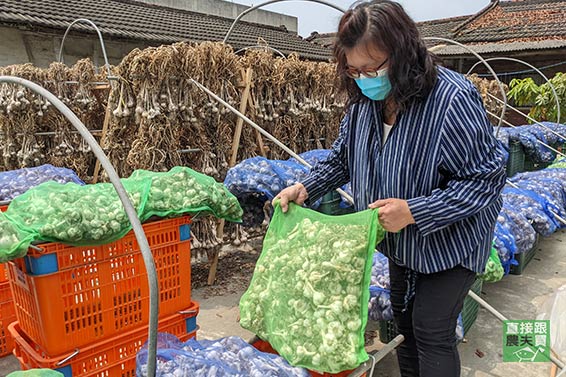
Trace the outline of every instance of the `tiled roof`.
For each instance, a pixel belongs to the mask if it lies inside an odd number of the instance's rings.
[[[495,7],[470,23],[456,33],[455,38],[462,43],[496,42],[500,41],[521,39],[525,40],[529,39],[536,40],[545,37],[549,39],[566,39],[566,0],[521,0],[519,1],[502,1]]]
[[[306,40],[313,43],[323,46],[327,47],[331,47],[333,45],[335,38],[336,33],[326,33],[320,34],[317,32],[312,32],[310,36],[304,39]]]
[[[148,4],[130,0],[3,0],[0,3],[0,25],[14,25],[34,30],[41,29],[52,29],[65,30],[70,23],[78,18],[87,18],[94,22],[101,30],[105,38],[119,38],[148,41],[160,43],[169,43],[181,41],[222,41],[233,21],[232,19]],[[311,43],[294,34],[283,29],[240,21],[236,26],[228,42],[236,49],[256,45],[259,36],[271,46],[287,54],[295,51],[303,58],[317,60],[328,60],[332,52],[325,47]],[[72,29],[92,33],[92,27],[77,23]]]
[[[435,37],[452,38],[453,36],[451,31],[468,19],[472,16],[462,16],[458,17],[454,17],[450,18],[427,21],[422,22],[418,22],[417,25],[422,37]]]
[[[541,41],[520,41],[504,43],[471,44],[465,44],[479,54],[500,53],[504,52],[538,50],[562,49],[566,49],[566,40],[545,40]],[[468,55],[470,54],[468,50],[456,45],[449,45],[435,51],[435,54],[441,56]]]
[[[452,38],[453,36],[450,30],[454,29],[472,16],[461,16],[459,17],[455,17],[430,21],[418,22],[417,25],[422,37],[435,37]],[[332,45],[334,41],[336,33],[328,33],[320,34],[314,31],[306,40],[316,44],[328,47]]]
[[[474,50],[479,53],[520,51],[525,50],[566,48],[566,0],[517,0],[492,3],[474,15],[457,17],[416,23],[423,37],[440,37],[452,39],[467,45],[473,45]],[[434,52],[439,55],[456,55],[463,54],[465,50],[459,47],[451,45]],[[320,35],[325,46],[333,35]],[[314,34],[307,39],[317,43],[319,36]],[[438,41],[429,41],[427,45],[442,44]]]

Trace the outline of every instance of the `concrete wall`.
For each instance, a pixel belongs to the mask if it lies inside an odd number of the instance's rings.
[[[172,8],[181,9],[192,11],[234,19],[242,12],[249,8],[248,6],[221,0],[137,0],[139,1],[151,4],[165,6]],[[245,21],[274,26],[278,27],[284,25],[288,30],[296,33],[298,29],[298,21],[296,17],[285,15],[278,13],[257,9],[242,18]],[[259,0],[256,4],[259,4],[264,1]]]
[[[0,38],[0,66],[4,66],[10,64],[29,62],[30,61],[26,52],[22,33],[14,29],[4,28],[0,28],[0,34],[3,38]]]
[[[63,33],[55,34],[22,31],[17,29],[0,27],[0,63],[0,67],[12,64],[20,64],[30,62],[39,67],[46,67],[52,62],[57,61]],[[63,59],[66,64],[71,65],[80,59],[88,57],[98,66],[103,66],[104,60],[97,37],[85,37],[67,36],[65,43]],[[110,64],[117,65],[123,57],[136,47],[143,48],[148,47],[149,44],[139,42],[113,41],[104,39],[106,50]]]

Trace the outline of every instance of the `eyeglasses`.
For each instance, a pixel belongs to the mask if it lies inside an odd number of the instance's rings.
[[[357,79],[363,76],[369,78],[373,78],[384,75],[386,71],[384,70],[380,70],[383,65],[389,60],[387,59],[381,63],[377,68],[367,69],[359,69],[350,67],[345,70],[345,75],[353,79]]]

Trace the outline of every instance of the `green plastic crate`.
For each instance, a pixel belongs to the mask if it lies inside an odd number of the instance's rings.
[[[462,314],[462,318],[464,330],[464,334],[467,334],[469,330],[477,318],[479,310],[479,303],[477,302],[469,296],[466,296],[463,307]],[[483,283],[481,279],[477,278],[473,284],[471,290],[478,295],[480,295]]]
[[[389,343],[390,341],[394,339],[397,334],[393,320],[388,320],[390,321],[381,320],[383,321],[378,321],[379,323],[378,327],[379,337],[380,341],[385,344],[385,343]]]
[[[525,160],[524,167],[525,165],[525,171],[536,171],[544,169],[549,166],[552,162],[533,162],[535,161],[528,157]]]
[[[466,334],[477,318],[479,310],[479,304],[468,295],[465,299],[462,311],[462,317],[464,330],[464,334]],[[388,343],[396,337],[397,333],[393,319],[388,321],[379,321],[378,328],[380,341],[383,343]],[[478,295],[480,296],[483,282],[481,279],[477,278],[471,287],[471,290]]]
[[[340,194],[335,190],[328,193],[323,196],[320,205],[317,209],[317,211],[328,215],[342,215],[344,214],[353,213],[354,211],[353,207],[348,207],[344,208],[340,206],[342,200]]]
[[[529,156],[525,156],[524,169],[524,171],[534,171],[541,170],[546,168],[554,162],[550,161],[552,162],[535,162],[533,158]],[[564,153],[564,149],[566,146],[566,144],[561,143],[557,143],[555,144],[551,144],[551,148],[552,147],[562,153]]]
[[[534,257],[538,249],[539,235],[537,234],[536,240],[534,245],[529,251],[519,254],[515,254],[515,259],[518,263],[518,265],[511,265],[509,273],[515,275],[521,275],[526,267]]]
[[[525,167],[524,168],[525,162],[525,154],[522,146],[518,141],[514,141],[509,143],[509,156],[506,167],[507,175],[509,178],[517,173],[524,171]]]

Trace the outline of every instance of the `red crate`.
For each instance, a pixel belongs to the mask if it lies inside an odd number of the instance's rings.
[[[4,212],[8,209],[8,205],[0,205],[0,212]]]
[[[14,342],[13,338],[9,332],[8,327],[12,322],[16,321],[15,309],[14,306],[13,301],[5,301],[0,303],[0,357],[5,356],[11,353],[14,347]]]
[[[10,334],[14,337],[15,343],[13,354],[18,358],[22,370],[45,368],[57,370],[66,376],[97,377],[107,376],[112,377],[132,377],[136,375],[136,354],[147,340],[148,330],[147,326],[142,326],[128,332],[124,332],[111,338],[79,348],[78,353],[72,358],[59,365],[60,362],[74,353],[64,354],[54,357],[44,356],[37,352],[34,344],[21,329],[17,321],[9,326]],[[191,338],[196,337],[196,329],[188,333],[186,323],[188,319],[197,315],[198,311],[198,303],[193,303],[190,314],[175,314],[159,321],[159,331],[174,335],[184,342]]]
[[[93,259],[84,264],[85,254],[76,252],[77,248],[67,253],[67,248],[62,247],[61,255],[57,254],[59,261],[70,262],[65,269],[47,275],[33,275],[23,272],[21,264],[9,263],[10,282],[20,328],[34,343],[37,351],[49,355],[58,355],[139,327],[148,323],[149,311],[149,291],[146,270],[141,252],[135,250],[132,235],[128,235],[119,241],[96,248],[109,255],[105,258],[97,258],[102,254],[92,253]],[[160,297],[159,310],[161,316],[167,316],[187,307],[191,303],[190,250],[190,240],[180,241],[179,224],[190,222],[188,218],[177,218],[150,224],[153,228],[156,224],[161,231],[148,234],[158,275]],[[82,256],[83,264],[78,265],[76,255]],[[50,244],[54,249],[61,244]],[[83,251],[90,249],[84,246]]]
[[[278,354],[276,350],[271,346],[269,342],[259,339],[252,343],[251,345],[258,350],[262,352],[274,354]],[[348,370],[336,374],[316,372],[317,371],[309,371],[310,375],[314,377],[318,376],[319,377],[345,377],[350,375],[353,370]],[[366,377],[366,372],[360,376]]]

